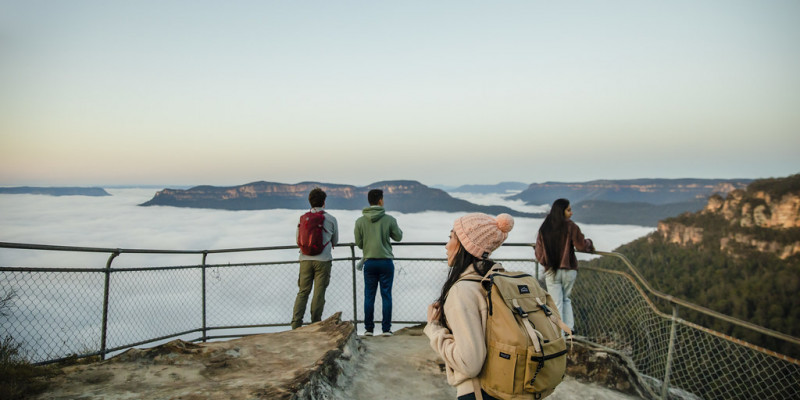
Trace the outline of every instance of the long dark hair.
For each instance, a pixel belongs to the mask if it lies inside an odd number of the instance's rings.
[[[444,305],[447,298],[448,292],[470,265],[474,265],[476,272],[482,276],[486,274],[495,263],[491,260],[478,258],[467,252],[459,241],[459,247],[454,260],[453,265],[450,269],[447,279],[444,284],[438,301],[440,308],[440,312],[439,321],[442,326],[448,327],[444,310]]]
[[[565,215],[565,211],[570,205],[569,200],[561,198],[554,201],[550,211],[544,220],[539,230],[542,236],[548,263],[548,269],[558,269],[561,264],[561,259],[567,237],[568,224]]]

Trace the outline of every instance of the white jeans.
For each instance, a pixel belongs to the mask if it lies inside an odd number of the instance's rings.
[[[552,271],[545,274],[545,280],[548,292],[554,300],[562,320],[570,329],[574,329],[574,319],[570,296],[573,287],[577,276],[577,270],[569,270],[559,269],[554,272]]]

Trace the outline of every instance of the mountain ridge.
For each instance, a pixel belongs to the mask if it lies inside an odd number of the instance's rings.
[[[102,188],[98,187],[43,187],[22,186],[18,187],[0,187],[0,194],[31,194],[57,196],[91,196],[93,197],[112,196]]]
[[[367,192],[372,189],[383,189],[388,210],[407,213],[429,211],[462,212],[482,212],[493,215],[507,213],[513,216],[539,218],[544,214],[522,212],[503,206],[490,206],[478,205],[465,200],[454,198],[441,189],[431,188],[417,181],[411,180],[378,181],[366,186],[359,187],[351,185],[336,184],[308,181],[294,184],[260,181],[236,186],[220,187],[205,185],[184,190],[180,189],[164,189],[156,193],[153,198],[139,206],[165,206],[235,210],[255,210],[280,208],[297,209],[305,209],[309,207],[307,196],[310,190],[316,187],[323,189],[327,193],[326,208],[358,210],[368,206]]]
[[[526,204],[533,205],[551,204],[556,198],[567,198],[573,203],[592,200],[598,200],[616,202],[641,202],[659,205],[671,203],[684,202],[707,197],[714,193],[721,193],[726,194],[736,189],[743,189],[753,180],[749,179],[711,179],[689,178],[674,179],[656,178],[642,178],[622,180],[597,180],[582,182],[554,182],[534,183],[520,193],[507,197],[512,200],[523,200]]]

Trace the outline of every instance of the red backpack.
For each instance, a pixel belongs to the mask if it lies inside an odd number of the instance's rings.
[[[323,243],[323,228],[325,217],[323,212],[313,212],[309,211],[301,216],[298,228],[297,244],[304,255],[317,255],[321,253],[327,243]]]

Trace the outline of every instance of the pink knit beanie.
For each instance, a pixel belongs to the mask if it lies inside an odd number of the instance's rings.
[[[514,225],[513,217],[508,214],[501,214],[494,218],[486,214],[480,213],[472,213],[459,218],[455,221],[453,229],[461,244],[465,250],[474,256],[483,259],[488,258],[491,253],[502,245]]]

